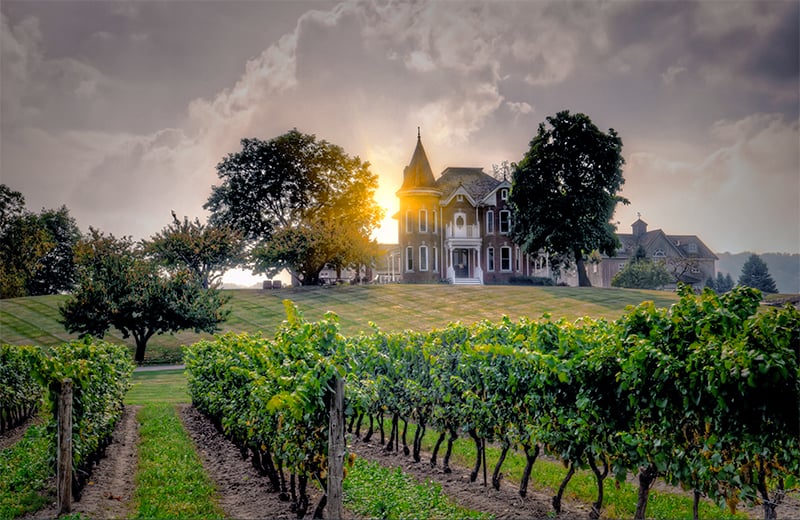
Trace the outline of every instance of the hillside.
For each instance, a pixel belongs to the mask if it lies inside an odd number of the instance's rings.
[[[270,337],[285,317],[283,299],[293,300],[308,319],[316,320],[329,310],[339,314],[341,332],[350,335],[369,328],[370,321],[386,331],[410,329],[425,330],[444,326],[451,321],[473,322],[485,319],[498,320],[505,314],[514,319],[524,316],[536,318],[547,312],[555,319],[562,318],[573,320],[584,315],[614,319],[622,314],[626,306],[652,299],[658,306],[667,306],[676,301],[676,294],[667,292],[592,288],[500,286],[465,287],[446,285],[392,285],[372,286],[342,286],[289,289],[271,291],[251,290],[224,291],[231,295],[229,320],[221,326],[223,331],[248,332],[262,331]],[[0,300],[0,343],[54,345],[77,337],[66,333],[59,321],[58,308],[66,296],[43,296]],[[180,358],[180,345],[193,343],[209,335],[184,332],[178,334],[153,337],[148,344],[146,359],[147,363],[173,361]],[[106,336],[109,340],[133,345],[132,338],[124,339],[113,328]]]
[[[766,263],[770,273],[780,293],[793,294],[800,294],[800,254],[772,253],[766,253],[758,255]],[[735,284],[741,274],[743,266],[752,253],[746,252],[733,254],[727,253],[716,253],[719,258],[717,262],[717,271],[723,274],[729,273]]]

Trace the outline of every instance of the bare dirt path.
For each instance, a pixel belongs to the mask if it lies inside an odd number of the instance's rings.
[[[216,484],[220,506],[228,517],[240,520],[257,519],[297,519],[296,514],[290,511],[290,503],[280,500],[277,492],[273,491],[268,479],[260,474],[247,459],[243,459],[238,448],[221,434],[208,419],[190,405],[178,405],[179,415],[187,431],[195,444],[206,471]],[[320,497],[320,493],[310,494],[311,506],[306,517],[311,518],[313,509]],[[313,489],[310,482],[309,490]]]
[[[84,488],[80,500],[72,503],[72,511],[94,519],[105,519],[126,518],[129,512],[129,503],[135,486],[134,477],[137,464],[137,448],[139,427],[136,417],[139,406],[126,406],[113,434],[112,442],[106,449],[104,457],[93,468],[89,482]],[[36,519],[55,518],[57,510],[56,503],[52,504],[27,517]]]

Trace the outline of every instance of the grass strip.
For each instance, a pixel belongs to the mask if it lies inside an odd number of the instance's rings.
[[[44,506],[52,497],[46,496],[47,481],[55,472],[49,461],[50,456],[49,447],[52,439],[48,439],[45,426],[35,424],[30,426],[23,437],[16,443],[0,452],[0,518],[7,519],[12,519],[37,510]]]
[[[136,490],[134,494],[134,507],[136,518],[189,518],[196,519],[223,518],[223,512],[216,506],[215,487],[205,472],[193,444],[171,404],[149,404],[140,409],[137,419],[140,423],[140,436],[138,470],[136,476]]]
[[[610,519],[628,519],[634,516],[637,499],[638,487],[627,482],[617,484],[612,475],[605,480],[602,517]],[[692,497],[688,495],[651,490],[647,508],[647,518],[670,520],[675,519],[692,518]],[[539,457],[533,467],[529,486],[533,489],[549,492],[554,496],[567,472],[563,464]],[[564,494],[564,499],[590,504],[596,500],[596,482],[593,474],[587,470],[576,470]],[[458,438],[453,446],[452,461],[462,466],[471,468],[475,462],[476,453],[474,442],[468,438]],[[518,452],[509,451],[501,470],[504,479],[518,485],[526,463],[524,455]],[[701,501],[699,513],[700,518],[713,518],[718,520],[739,519],[746,519],[747,515],[741,512],[734,515],[727,508],[721,508],[709,501]],[[488,479],[490,479],[500,452],[499,448],[489,445],[486,454]],[[428,430],[423,438],[422,450],[432,452],[439,433]],[[412,439],[417,426],[409,423],[408,428],[407,439]],[[440,465],[444,452],[444,446],[438,457]],[[478,477],[482,479],[483,469]]]
[[[455,504],[442,490],[440,484],[430,481],[421,484],[398,468],[392,469],[386,468],[377,463],[357,458],[343,483],[344,493],[344,504],[347,509],[359,515],[370,518],[393,519],[408,519],[427,518],[490,519],[491,515],[466,509]]]
[[[170,404],[185,403],[190,403],[191,399],[188,391],[186,378],[183,369],[172,369],[174,370],[144,371],[134,372],[131,381],[132,385],[125,399],[125,405],[146,405],[154,403],[166,403]]]

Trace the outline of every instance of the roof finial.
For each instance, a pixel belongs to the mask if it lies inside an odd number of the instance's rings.
[[[641,218],[641,212],[637,212],[637,216],[640,220]]]
[[[418,125],[418,140],[422,139],[421,138],[420,132],[420,128]]]

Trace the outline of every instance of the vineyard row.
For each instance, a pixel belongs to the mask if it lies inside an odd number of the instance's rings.
[[[588,468],[595,474],[598,494],[591,516],[600,516],[605,478],[611,473],[618,479],[637,474],[640,486],[636,516],[644,519],[650,486],[658,477],[722,504],[763,503],[765,518],[774,518],[783,493],[798,486],[800,468],[800,314],[793,306],[759,312],[759,293],[742,287],[720,297],[708,291],[699,296],[683,287],[680,302],[665,310],[645,301],[615,321],[584,318],[573,323],[549,319],[452,324],[443,329],[426,332],[385,333],[377,329],[349,338],[342,337],[334,314],[308,324],[290,302],[286,302],[288,319],[273,338],[229,334],[185,348],[189,386],[193,402],[248,454],[301,518],[309,507],[306,489],[310,479],[326,489],[328,410],[334,378],[344,377],[350,431],[368,439],[378,430],[384,443],[384,419],[390,423],[387,449],[399,448],[399,442],[419,462],[422,435],[428,427],[440,433],[431,461],[435,465],[440,447],[448,440],[443,463],[446,469],[453,439],[468,435],[475,443],[477,455],[471,478],[476,479],[482,465],[486,474],[485,443],[498,442],[503,449],[493,471],[492,485],[499,486],[500,470],[508,449],[524,451],[528,462],[518,491],[525,496],[532,464],[542,450],[563,460],[569,469],[553,505],[558,512],[563,489],[576,468]],[[411,420],[418,425],[409,451],[404,427]],[[325,498],[315,507],[315,516],[321,516]]]

